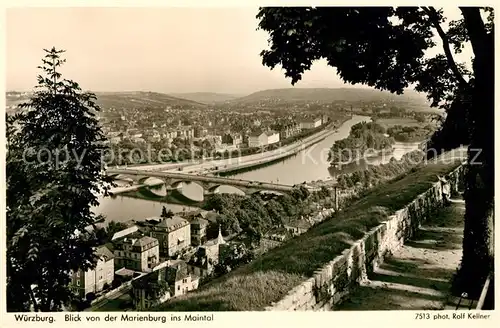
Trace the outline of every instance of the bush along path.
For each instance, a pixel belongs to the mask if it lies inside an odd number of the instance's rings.
[[[453,302],[450,296],[452,280],[460,262],[462,254],[463,220],[465,208],[465,202],[460,198],[453,198],[450,206],[441,208],[421,226],[414,238],[408,241],[380,265],[351,295],[345,302],[336,306],[336,310],[432,310],[451,309]]]

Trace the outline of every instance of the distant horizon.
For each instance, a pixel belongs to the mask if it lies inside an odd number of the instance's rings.
[[[387,93],[391,93],[390,91],[384,90],[375,89],[375,88],[363,85],[357,85],[345,84],[344,86],[336,87],[294,87],[272,88],[260,89],[247,93],[216,92],[206,91],[197,91],[175,92],[171,92],[152,90],[107,90],[81,89],[93,93],[122,93],[145,92],[159,93],[168,95],[185,94],[214,94],[223,95],[238,96],[242,97],[250,95],[259,92],[273,90],[300,89],[326,89],[324,90],[333,89],[331,90],[340,89],[356,89],[371,90],[375,92]],[[409,88],[405,88],[403,96],[408,92],[421,95],[425,98],[425,93],[415,91],[414,89]],[[34,90],[34,86],[33,88],[24,90],[20,89],[14,89],[6,90],[6,93],[15,92],[29,92]],[[396,95],[395,93],[392,94]]]

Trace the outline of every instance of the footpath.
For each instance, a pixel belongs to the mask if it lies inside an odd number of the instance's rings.
[[[462,199],[452,199],[452,205],[442,208],[419,229],[415,236],[399,249],[368,277],[369,280],[363,283],[351,294],[350,299],[336,306],[335,310],[345,311],[350,310],[356,311],[371,310],[425,310],[456,309],[450,296],[451,280],[458,267],[462,254],[463,220],[466,205]]]

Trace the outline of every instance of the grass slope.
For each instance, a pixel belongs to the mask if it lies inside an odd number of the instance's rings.
[[[285,296],[292,288],[313,275],[314,271],[340,254],[354,241],[358,240],[369,230],[384,221],[396,211],[402,208],[437,181],[436,174],[445,174],[459,165],[459,161],[446,161],[448,163],[423,165],[409,174],[374,188],[344,211],[313,228],[304,234],[265,254],[251,263],[205,285],[195,292],[173,299],[157,307],[155,311],[239,311],[260,310]]]

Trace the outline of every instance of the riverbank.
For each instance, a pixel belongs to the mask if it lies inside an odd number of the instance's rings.
[[[365,156],[360,156],[357,158],[347,162],[342,162],[336,163],[332,162],[330,168],[336,170],[341,170],[343,166],[347,166],[347,167],[355,165],[359,165],[362,162],[369,162],[369,160],[374,158],[391,156],[391,158],[395,151],[395,150],[393,146],[391,146],[386,148],[375,151],[370,153]]]
[[[289,150],[285,150],[285,146],[273,152],[277,152],[277,154],[269,154],[267,158],[260,160],[252,161],[249,163],[245,163],[237,164],[227,167],[221,169],[213,170],[212,173],[215,174],[222,174],[227,175],[231,173],[236,173],[241,170],[247,169],[253,167],[257,168],[264,165],[279,161],[292,156],[322,141],[331,135],[337,132],[337,129],[332,129],[334,130],[327,131],[309,140],[302,141]]]
[[[235,171],[241,168],[246,168],[258,166],[271,162],[280,160],[300,152],[313,145],[323,140],[338,131],[338,127],[331,123],[322,130],[315,134],[299,141],[279,148],[275,150],[267,151],[255,154],[239,157],[212,161],[186,167],[181,172],[186,173],[213,174],[224,172]],[[349,120],[347,120],[342,123],[343,124]]]

